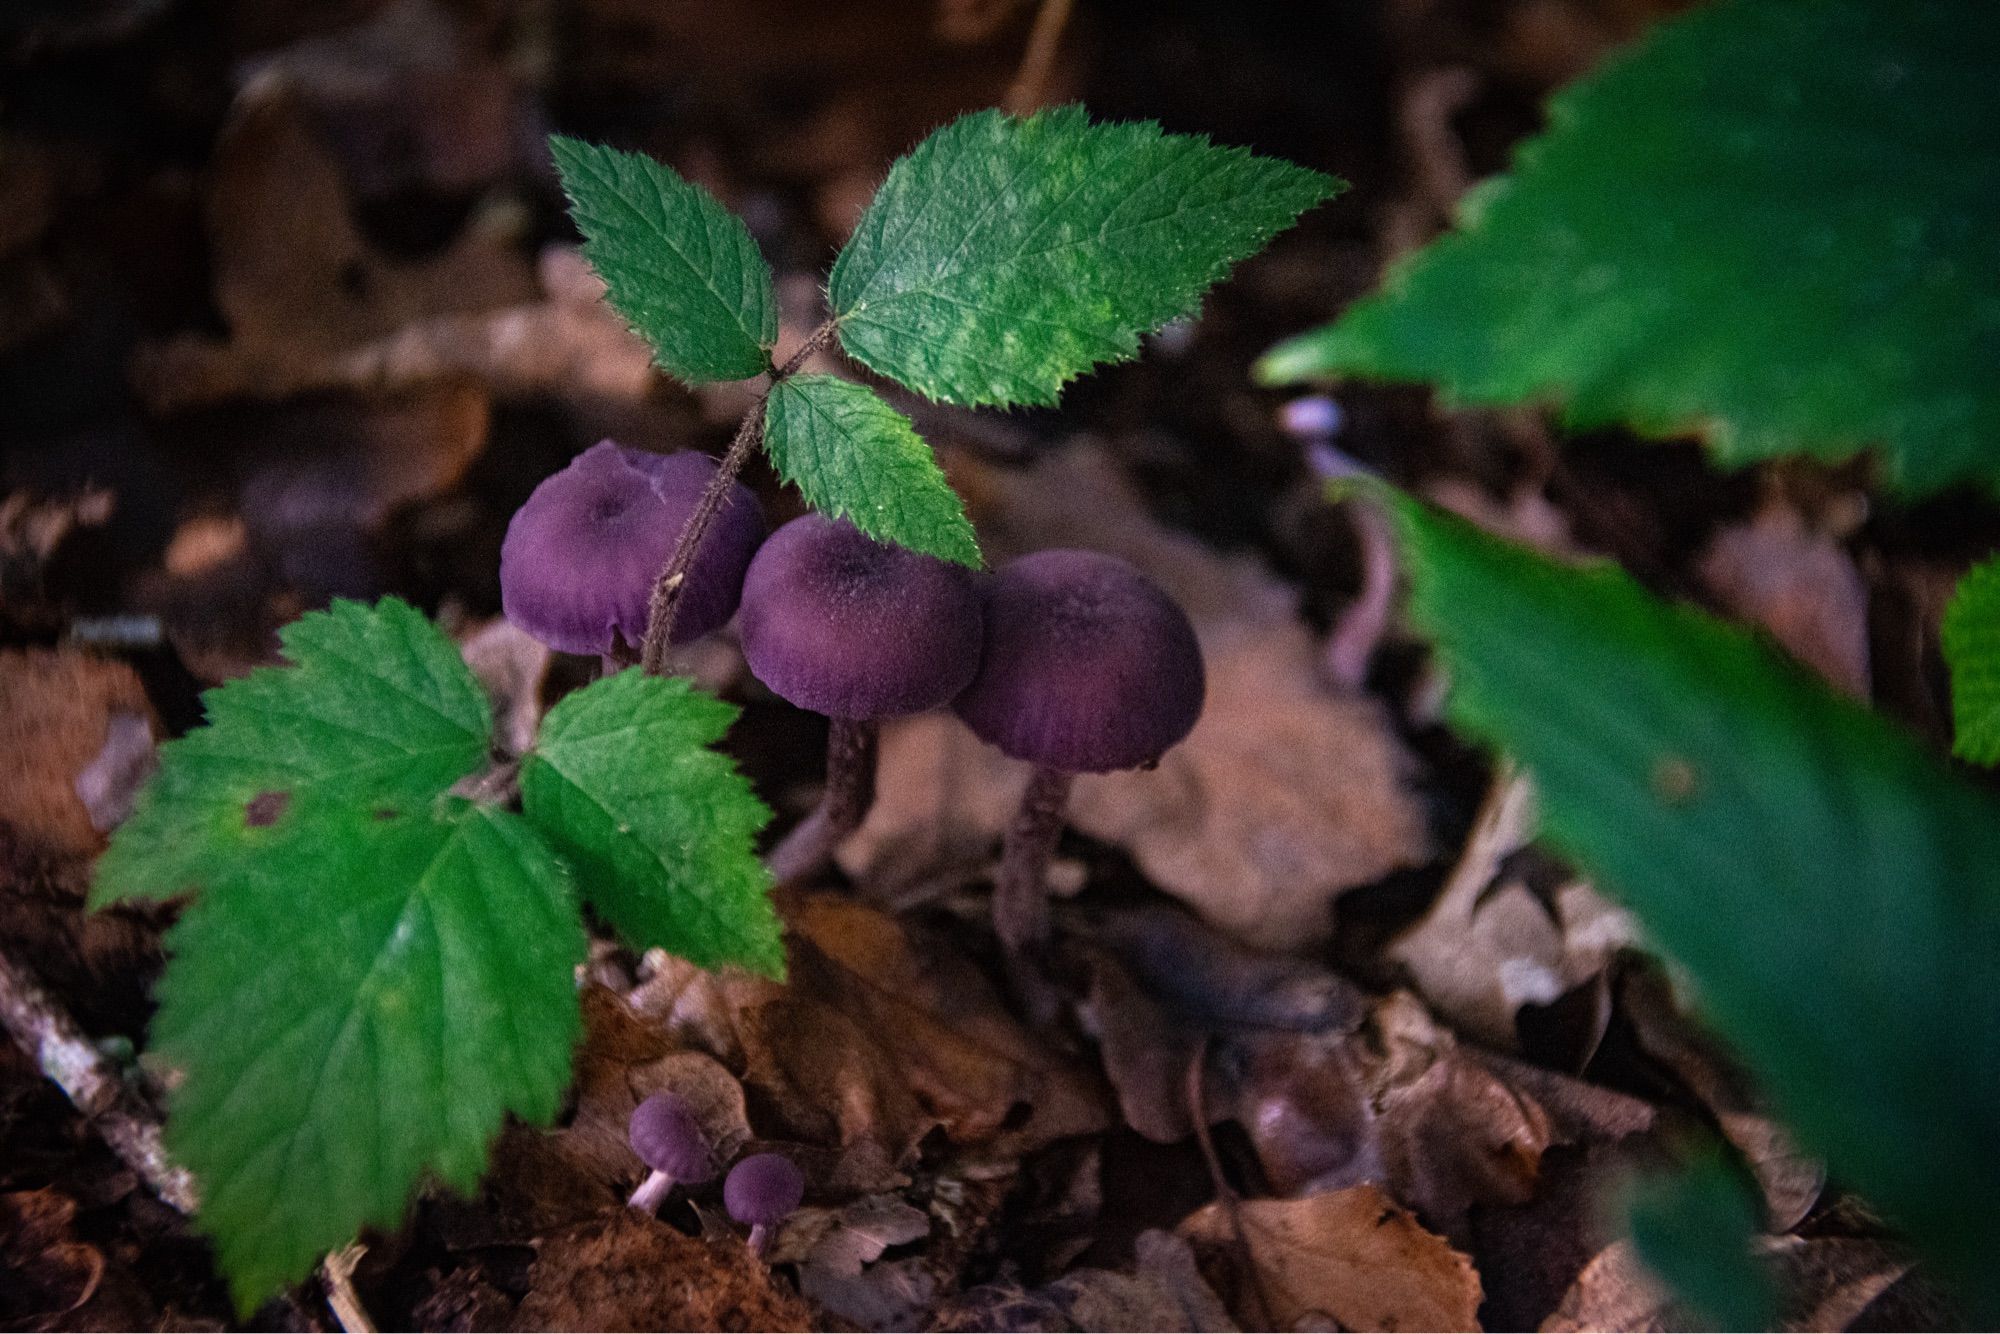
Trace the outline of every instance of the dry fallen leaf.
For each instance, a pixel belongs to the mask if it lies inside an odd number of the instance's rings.
[[[494,732],[497,741],[512,755],[524,755],[533,745],[542,715],[541,695],[552,658],[552,650],[500,616],[462,637],[460,651],[492,702],[495,719]]]
[[[1184,1221],[1179,1231],[1231,1274],[1232,1307],[1246,1327],[1299,1328],[1307,1322],[1354,1330],[1477,1330],[1482,1287],[1470,1260],[1419,1223],[1376,1186],[1360,1185],[1341,1191],[1289,1200],[1242,1201],[1236,1211],[1252,1274],[1236,1271],[1237,1234],[1228,1206],[1217,1201]]]
[[[1720,531],[1700,560],[1700,574],[1727,609],[1739,617],[1760,624],[1795,657],[1851,696],[1868,697],[1870,684],[1867,587],[1852,559],[1833,538],[1808,528],[1796,508],[1776,501],[1766,504],[1750,522]]]
[[[132,767],[113,756],[109,771],[105,767],[106,748],[143,753],[135,728],[152,734],[153,710],[140,680],[124,663],[72,651],[0,651],[0,751],[9,767],[9,779],[0,785],[0,821],[12,825],[20,836],[56,854],[88,858],[100,849],[104,839],[77,781],[91,775],[85,785],[100,802],[115,800]]]
[[[216,300],[238,349],[272,360],[309,360],[347,350],[394,332],[416,318],[520,304],[534,293],[529,269],[509,248],[470,232],[437,256],[418,262],[394,262],[375,253],[351,221],[348,194],[340,169],[281,72],[254,81],[239,93],[210,164],[205,216],[210,235]]]

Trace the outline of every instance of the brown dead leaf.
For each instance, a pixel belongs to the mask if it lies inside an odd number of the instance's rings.
[[[1670,1295],[1641,1263],[1630,1241],[1621,1239],[1603,1250],[1586,1265],[1556,1309],[1541,1325],[1542,1334],[1582,1334],[1586,1331],[1613,1330],[1640,1332],[1669,1331],[1691,1328],[1686,1315],[1676,1312]]]
[[[896,1163],[934,1123],[959,1143],[991,1140],[1007,1122],[1010,1142],[1024,1147],[1103,1128],[1101,1097],[1087,1076],[1018,1025],[974,964],[944,942],[850,899],[820,894],[797,901],[787,916],[793,928],[791,983],[772,999],[742,1016],[749,1082],[769,1095],[789,1130],[808,1141],[848,1145],[863,1137],[874,1138]]]
[[[1840,689],[1865,699],[1870,687],[1867,587],[1852,559],[1834,538],[1808,528],[1796,508],[1776,500],[1766,504],[1750,522],[1720,531],[1700,560],[1700,574],[1730,612],[1763,626],[1791,654]]]
[[[1429,1232],[1376,1186],[1365,1185],[1291,1200],[1250,1200],[1238,1205],[1242,1244],[1254,1273],[1237,1270],[1237,1235],[1227,1207],[1218,1201],[1184,1220],[1179,1232],[1231,1277],[1226,1294],[1245,1326],[1290,1328],[1330,1320],[1350,1330],[1477,1330],[1482,1287],[1469,1259]]]
[[[0,784],[0,821],[13,826],[18,834],[61,856],[92,857],[102,846],[103,837],[78,786],[78,780],[99,763],[120,727],[131,740],[134,723],[118,724],[120,718],[132,719],[150,735],[155,722],[151,704],[137,676],[123,663],[73,651],[0,651],[0,752],[11,770],[8,781]],[[91,785],[94,794],[109,799],[113,783]],[[100,767],[98,776],[114,778]]]
[[[1193,733],[1152,771],[1081,776],[1073,791],[1069,818],[1081,831],[1125,847],[1152,881],[1245,942],[1281,950],[1321,939],[1331,931],[1331,903],[1340,893],[1429,856],[1426,821],[1407,787],[1415,762],[1394,735],[1385,711],[1373,700],[1330,693],[1319,684],[1316,646],[1296,613],[1296,595],[1248,558],[1219,558],[1207,545],[1159,526],[1101,452],[1076,440],[1023,473],[961,466],[993,559],[1051,546],[1083,546],[1126,558],[1162,583],[1187,609],[1201,638],[1209,678],[1206,708]],[[1025,781],[1025,770],[984,747],[949,719],[927,717],[884,729],[877,802],[860,832],[842,850],[841,865],[868,884],[917,849],[983,846],[997,838]]]
[[[237,348],[273,360],[315,360],[388,335],[419,318],[517,304],[530,299],[534,288],[527,266],[507,248],[474,231],[433,258],[409,264],[376,255],[350,219],[347,191],[339,167],[280,73],[254,81],[240,92],[214,151],[205,213],[211,242],[215,295]]]
[[[530,1289],[514,1318],[514,1329],[747,1331],[810,1329],[810,1314],[796,1295],[774,1281],[769,1271],[735,1239],[714,1243],[686,1236],[661,1221],[621,1208],[604,1217],[572,1226],[540,1240],[530,1275]]]

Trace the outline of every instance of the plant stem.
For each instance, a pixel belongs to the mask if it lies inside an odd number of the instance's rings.
[[[860,826],[875,798],[879,728],[874,720],[850,720],[830,719],[824,791],[817,807],[779,842],[767,859],[768,868],[778,883],[798,881],[817,872],[843,840]]]
[[[798,371],[809,357],[830,342],[837,331],[838,321],[832,318],[819,325],[785,364],[772,370],[772,384],[757,398],[743,418],[713,477],[703,492],[652,588],[640,660],[643,670],[650,675],[664,675],[666,655],[687,574],[711,525],[726,501],[740,471],[762,440],[765,404],[771,390]]]
[[[1051,919],[1044,880],[1045,871],[1060,834],[1073,774],[1037,765],[1004,840],[1002,862],[996,879],[993,912],[995,930],[1011,959],[1019,960],[1043,952],[1051,936]]]

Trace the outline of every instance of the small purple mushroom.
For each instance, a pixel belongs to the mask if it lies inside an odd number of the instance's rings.
[[[732,1168],[724,1183],[724,1203],[731,1217],[752,1228],[747,1243],[752,1254],[761,1258],[768,1247],[771,1229],[797,1209],[803,1197],[805,1181],[802,1172],[790,1159],[775,1153],[761,1153],[744,1158]]]
[[[568,467],[544,480],[512,518],[502,548],[500,567],[503,608],[510,621],[554,649],[623,661],[644,636],[652,586],[717,464],[694,451],[660,456],[605,440],[578,455]],[[686,642],[720,627],[736,609],[745,572],[766,530],[755,496],[739,485],[734,488],[691,569],[673,641]]]
[[[982,636],[981,600],[973,571],[932,557],[875,541],[846,521],[809,514],[783,525],[757,553],[744,580],[740,634],[745,657],[753,674],[780,697],[830,718],[825,792],[819,807],[773,850],[768,864],[779,881],[796,880],[817,870],[843,838],[858,827],[874,797],[878,720],[921,712],[947,703],[965,687],[977,670]]]
[[[1186,615],[1164,590],[1124,561],[1084,550],[1049,550],[1018,559],[997,573],[986,592],[986,647],[979,672],[954,707],[979,738],[1035,767],[1020,809],[1007,832],[993,901],[995,928],[1017,973],[1026,958],[1047,946],[1050,921],[1043,876],[1061,829],[1062,814],[1074,775],[1149,766],[1193,728],[1204,702],[1205,678],[1199,644]]]
[[[698,1184],[712,1178],[717,1168],[709,1140],[692,1108],[683,1098],[671,1093],[659,1093],[646,1098],[634,1111],[628,1124],[628,1138],[632,1148],[652,1171],[627,1201],[630,1207],[652,1215],[675,1184]]]

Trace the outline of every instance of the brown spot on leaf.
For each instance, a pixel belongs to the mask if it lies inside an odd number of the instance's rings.
[[[285,791],[267,790],[258,794],[246,803],[244,817],[246,826],[254,828],[265,828],[274,825],[283,815],[290,804],[291,794]]]

